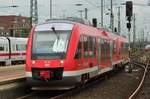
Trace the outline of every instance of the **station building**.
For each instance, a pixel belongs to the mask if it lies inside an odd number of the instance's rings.
[[[0,16],[0,36],[4,36],[19,37],[27,37],[31,28],[30,21],[30,17],[20,16],[12,15],[8,15],[10,16]]]

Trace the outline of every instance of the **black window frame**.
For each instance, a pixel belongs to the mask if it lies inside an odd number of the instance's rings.
[[[83,42],[82,37],[81,35],[77,46],[77,47],[74,59],[81,59],[82,57],[82,51],[83,47],[82,46]]]

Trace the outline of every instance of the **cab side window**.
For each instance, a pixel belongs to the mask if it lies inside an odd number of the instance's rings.
[[[81,36],[79,41],[78,44],[77,51],[76,49],[75,59],[80,59],[82,56],[82,36]]]

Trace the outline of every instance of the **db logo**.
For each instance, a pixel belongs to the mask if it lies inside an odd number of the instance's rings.
[[[45,63],[44,66],[46,67],[50,67],[50,62],[48,61],[43,62]]]
[[[43,66],[47,67],[50,67],[50,64],[46,64]]]

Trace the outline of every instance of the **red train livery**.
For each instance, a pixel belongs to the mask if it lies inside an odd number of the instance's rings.
[[[103,29],[94,28],[94,27],[75,22],[55,20],[56,21],[52,21],[34,26],[31,31],[27,46],[26,73],[28,83],[32,86],[32,89],[44,88],[57,89],[67,89],[72,88],[79,84],[99,75],[112,70],[117,66],[121,64],[124,64],[128,62],[128,42],[126,38],[120,36],[114,35],[114,34]]]

